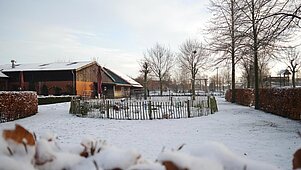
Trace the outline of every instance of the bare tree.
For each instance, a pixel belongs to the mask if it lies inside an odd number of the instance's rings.
[[[184,93],[188,90],[189,90],[189,76],[186,70],[183,70],[180,66],[180,69],[175,70],[176,75],[175,73],[174,76],[176,82],[180,84],[177,85],[180,87],[177,89]]]
[[[296,86],[296,74],[299,70],[301,66],[301,56],[300,51],[298,51],[296,47],[289,47],[286,51],[283,59],[292,74],[292,84],[294,89]]]
[[[286,27],[283,27],[282,29],[283,31],[287,29],[287,27],[291,25],[291,24],[295,24],[297,26],[301,27],[300,25],[301,15],[301,2],[296,0],[287,0],[283,2],[285,2],[285,4],[282,8],[283,10],[276,12],[262,18],[260,19],[265,19],[271,17],[278,17],[277,23],[278,22],[286,22]]]
[[[241,65],[242,73],[242,77],[247,84],[246,85],[247,88],[251,88],[253,80],[252,70],[253,66],[253,63],[250,57],[251,56],[247,56],[243,57],[241,61],[239,63],[240,67]]]
[[[186,40],[180,47],[180,52],[178,58],[182,69],[186,70],[190,73],[191,87],[192,96],[192,100],[195,100],[195,86],[196,76],[200,70],[200,69],[204,68],[204,67],[207,62],[208,57],[207,56],[206,51],[202,44],[203,43],[200,43],[196,40]]]
[[[140,71],[143,75],[143,79],[144,93],[144,100],[146,100],[148,95],[148,75],[149,75],[151,71],[150,70],[150,64],[146,61],[141,61],[140,66],[141,67]]]
[[[168,74],[170,70],[173,65],[174,59],[174,54],[167,48],[157,43],[153,48],[148,49],[145,55],[144,56],[145,61],[150,64],[149,65],[150,69],[154,75],[158,78],[160,86],[160,95],[164,94],[163,93],[163,82],[168,76]]]
[[[268,66],[269,62],[272,60],[272,56],[273,52],[268,49],[264,50],[263,50],[259,53],[258,64],[259,84],[261,87],[262,88],[266,85],[264,81],[263,83],[264,77],[266,77],[270,74],[269,72],[270,70]]]
[[[250,50],[252,55],[254,67],[255,87],[255,109],[260,109],[259,100],[259,81],[260,77],[259,72],[259,58],[261,52],[267,49],[272,52],[276,45],[279,41],[285,40],[285,37],[289,37],[288,32],[283,29],[284,27],[289,28],[287,25],[287,22],[279,22],[279,18],[275,16],[270,16],[272,14],[283,11],[287,3],[282,0],[241,0],[244,2],[241,8],[244,14],[244,21],[243,25],[245,28],[244,32],[245,34],[246,42],[251,42],[246,44]],[[283,21],[288,19],[283,18]]]
[[[211,20],[211,24],[208,30],[211,36],[210,49],[217,52],[221,52],[223,54],[216,59],[216,64],[222,63],[226,60],[231,62],[232,92],[232,101],[234,104],[236,97],[235,82],[235,72],[236,74],[235,68],[236,64],[240,59],[237,54],[242,44],[243,38],[240,31],[242,25],[240,21],[243,13],[242,14],[240,7],[236,4],[240,4],[241,0],[211,0],[211,9],[213,16]]]

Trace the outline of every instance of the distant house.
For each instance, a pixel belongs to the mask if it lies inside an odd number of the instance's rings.
[[[0,75],[2,79],[6,79],[6,86],[4,85],[3,80],[1,80],[1,86],[0,90],[26,90],[37,91],[38,94],[48,95],[59,95],[63,94],[80,95],[85,95],[90,96],[97,95],[97,93],[101,93],[101,66],[96,62],[56,62],[50,63],[28,64],[16,64],[14,60],[12,60],[12,64],[0,65],[0,69],[2,72]],[[7,77],[3,76],[4,73]]]
[[[0,90],[6,90],[8,86],[8,76],[3,73],[0,71]]]
[[[102,90],[104,95],[109,98],[114,98],[129,97],[133,95],[136,95],[141,93],[143,89],[143,86],[131,78],[122,73],[119,72],[114,70],[103,67],[102,68]]]

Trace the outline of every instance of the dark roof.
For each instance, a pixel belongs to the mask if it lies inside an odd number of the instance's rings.
[[[104,67],[103,68],[106,74],[107,72],[108,76],[112,78],[114,82],[114,83],[124,85],[130,85],[130,84],[119,76],[109,69]]]
[[[129,86],[136,88],[142,88],[143,86],[139,83],[128,76],[122,73],[115,70],[110,69],[103,67],[103,70],[106,75],[116,84],[124,85]]]

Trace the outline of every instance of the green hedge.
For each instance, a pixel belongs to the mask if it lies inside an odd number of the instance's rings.
[[[52,96],[50,97],[42,97],[38,98],[38,105],[52,104],[57,103],[66,102],[70,102],[72,98],[71,96],[61,97]]]

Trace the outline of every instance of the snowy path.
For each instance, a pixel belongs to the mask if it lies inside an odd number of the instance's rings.
[[[226,102],[221,97],[218,101],[219,111],[215,114],[203,117],[187,119],[169,120],[146,120],[142,121],[132,120],[125,120],[121,121],[86,118],[79,118],[68,114],[69,107],[69,103],[65,103],[40,106],[38,114],[34,116],[20,120],[0,124],[0,129],[13,128],[15,123],[20,124],[30,130],[40,134],[46,131],[51,131],[58,135],[59,141],[63,144],[79,144],[84,136],[92,136],[95,138],[105,139],[112,144],[122,148],[136,148],[143,156],[154,160],[157,156],[163,147],[170,148],[174,148],[182,144],[200,144],[205,141],[215,141],[223,143],[233,151],[239,155],[243,155],[248,158],[256,160],[263,161],[273,164],[283,169],[291,169],[291,164],[292,156],[296,149],[301,148],[301,139],[296,132],[301,129],[301,125],[299,121],[295,121],[254,110],[253,108],[234,105]]]

